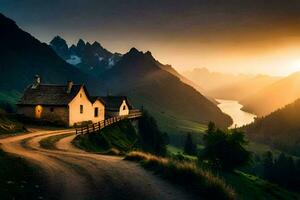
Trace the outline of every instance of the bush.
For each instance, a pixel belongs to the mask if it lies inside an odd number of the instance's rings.
[[[190,162],[180,162],[170,159],[155,156],[147,153],[137,152],[128,153],[124,159],[132,161],[140,162],[142,166],[148,169],[153,171],[169,181],[183,186],[198,196],[199,194],[199,199],[203,199],[203,197],[210,199],[236,199],[236,195],[233,189],[226,185],[223,180],[214,175],[210,172],[199,168],[194,163]]]

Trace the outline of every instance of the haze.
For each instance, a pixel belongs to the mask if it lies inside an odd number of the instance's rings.
[[[166,0],[162,1],[134,0],[112,0],[108,1],[98,0],[85,1],[81,0],[53,0],[49,1],[31,0],[24,1],[12,0],[0,0],[0,11],[15,20],[24,29],[42,41],[49,42],[56,34],[65,38],[69,44],[76,43],[79,37],[91,42],[97,40],[110,51],[124,53],[134,46],[144,51],[150,50],[157,59],[164,63],[171,64],[180,71],[185,71],[197,67],[206,67],[214,71],[237,73],[249,73],[254,74],[259,73],[277,75],[285,75],[300,70],[300,59],[299,55],[300,49],[300,1],[294,0],[285,1],[281,0],[195,0],[182,1]]]

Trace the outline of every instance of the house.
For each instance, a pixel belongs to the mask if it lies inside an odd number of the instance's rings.
[[[127,115],[129,114],[132,107],[128,100],[126,96],[113,96],[107,95],[109,96],[101,97],[100,97],[105,104],[105,108],[106,114],[107,117],[122,116]]]
[[[64,85],[41,84],[40,77],[36,75],[34,83],[27,88],[24,92],[22,97],[17,105],[17,113],[28,117],[33,118],[55,122],[60,122],[67,125],[72,126],[79,123],[86,122],[97,122],[101,121],[105,119],[105,105],[103,101],[99,98],[92,98],[90,97],[86,88],[84,85],[80,85],[74,84],[70,81]]]

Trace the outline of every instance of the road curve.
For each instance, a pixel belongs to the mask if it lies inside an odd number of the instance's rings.
[[[35,130],[31,133],[4,138],[0,140],[1,148],[5,151],[23,157],[34,164],[40,167],[48,181],[49,185],[49,191],[51,191],[50,199],[91,200],[95,199],[112,200],[178,200],[193,199],[193,197],[187,194],[179,188],[161,179],[150,172],[145,170],[135,163],[125,161],[120,157],[102,155],[86,152],[75,147],[71,143],[75,136],[74,131],[70,130]],[[55,144],[55,148],[47,149],[40,146],[40,141],[44,139],[56,135],[65,135]]]

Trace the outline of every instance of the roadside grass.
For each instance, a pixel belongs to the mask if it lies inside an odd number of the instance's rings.
[[[289,191],[283,188],[262,179],[256,176],[251,175],[240,171],[236,171],[233,173],[223,173],[219,175],[224,178],[227,184],[228,184],[234,188],[238,194],[240,199],[249,200],[255,199],[258,200],[281,199],[285,200],[300,199],[300,195],[296,193],[292,192]]]
[[[63,138],[71,135],[74,133],[68,133],[66,134],[56,135],[48,137],[43,139],[39,142],[41,147],[47,149],[56,149],[55,147],[55,143],[62,139]]]
[[[209,171],[197,167],[195,163],[191,162],[181,162],[171,159],[163,158],[155,156],[150,154],[134,151],[126,155],[125,160],[133,161],[138,162],[145,168],[152,171],[156,174],[161,176],[167,180],[178,185],[182,186],[189,191],[195,194],[195,197],[201,199],[205,198],[208,199],[237,199],[236,193],[232,188],[225,184],[223,180],[218,177],[214,175]]]
[[[72,142],[75,146],[82,149],[87,151],[100,153],[105,154],[124,154],[129,151],[136,147],[138,138],[138,134],[133,126],[130,121],[124,120],[126,121],[121,121],[117,123],[107,127],[103,129],[99,132],[93,133],[92,134],[78,135]]]
[[[6,153],[0,149],[0,199],[4,200],[7,199],[57,199],[53,196],[49,196],[48,191],[46,191],[46,182],[43,177],[42,172],[35,167],[28,164],[23,158],[17,157],[11,155]]]
[[[4,114],[0,114],[0,134],[10,134],[22,132],[24,132],[27,130],[23,127],[25,126],[20,122],[12,115]]]

